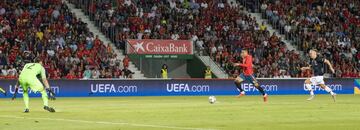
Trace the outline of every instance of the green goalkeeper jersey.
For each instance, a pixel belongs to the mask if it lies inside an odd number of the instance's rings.
[[[22,70],[20,75],[19,78],[25,78],[27,79],[36,78],[38,74],[39,76],[40,74],[41,78],[46,78],[46,75],[44,67],[39,63],[27,63]]]

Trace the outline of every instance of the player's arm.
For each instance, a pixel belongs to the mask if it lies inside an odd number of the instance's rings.
[[[47,79],[46,78],[42,78],[42,82],[44,83],[46,89],[49,89],[50,87]]]
[[[232,65],[236,67],[237,65],[238,67],[240,63],[235,63]]]
[[[306,70],[310,70],[311,68],[311,64],[309,63],[306,65],[308,66],[302,67],[299,69],[303,71]]]
[[[43,67],[41,70],[41,78],[44,85],[47,90],[48,88],[49,90],[50,86],[47,79],[46,75],[45,70]]]
[[[242,67],[247,68],[251,66],[251,62],[245,62],[245,64],[240,63],[239,66]]]
[[[324,58],[324,63],[328,65],[330,70],[331,70],[332,73],[335,73],[335,71],[332,65],[329,60],[325,59]]]
[[[252,59],[251,58],[247,58],[246,57],[245,62],[244,64],[240,63],[235,63],[234,66],[238,66],[247,68],[251,66],[252,62]]]
[[[42,66],[41,73],[41,79],[45,87],[45,89],[49,94],[49,99],[51,100],[55,100],[56,98],[55,97],[55,93],[50,89],[50,85],[49,85],[46,75],[45,70]]]
[[[309,67],[302,67],[300,68],[302,71],[311,69],[311,66],[307,66]]]

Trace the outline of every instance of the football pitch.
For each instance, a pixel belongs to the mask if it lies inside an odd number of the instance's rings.
[[[42,103],[41,98],[30,98],[30,113],[22,113],[24,107],[22,97],[13,101],[4,98],[0,99],[0,129],[3,130],[149,130],[201,130],[291,130],[310,130],[314,129],[331,130],[360,130],[360,95],[337,95],[337,102],[334,103],[329,95],[317,95],[313,101],[306,101],[307,95],[289,96],[271,96],[270,94],[268,103],[263,102],[261,96],[246,96],[238,99],[233,96],[216,96],[217,100],[215,104],[208,103],[208,96],[181,96],[159,97],[99,97],[77,98],[63,98],[59,97],[56,101],[50,101],[50,106],[54,106],[57,111],[56,113],[50,113],[42,109]]]

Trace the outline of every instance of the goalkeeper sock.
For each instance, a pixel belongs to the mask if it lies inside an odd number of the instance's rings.
[[[48,96],[45,90],[44,90],[42,91],[41,92],[42,98],[44,106],[48,106]]]
[[[40,92],[41,94],[41,98],[43,99],[44,105],[44,106],[48,106],[49,104],[49,100],[47,94],[45,90],[44,90]]]
[[[238,89],[240,92],[244,92],[244,91],[241,86],[241,83],[240,82],[236,82],[235,80],[235,84]]]
[[[23,99],[25,104],[25,108],[28,109],[29,109],[29,97],[28,92],[25,92],[24,90],[23,95]]]

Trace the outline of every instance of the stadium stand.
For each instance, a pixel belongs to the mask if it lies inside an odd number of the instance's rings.
[[[121,72],[122,66],[120,60],[116,59],[116,55],[112,53],[111,49],[104,44],[88,30],[87,25],[77,18],[69,11],[68,7],[59,0],[41,1],[42,2],[24,0],[15,2],[7,1],[0,3],[0,60],[1,78],[5,78],[9,79],[16,78],[25,63],[29,62],[36,57],[41,58],[48,73],[48,78],[53,79],[65,78],[69,79],[92,78],[118,78],[123,76]]]
[[[85,1],[85,4],[80,1],[71,1],[77,5],[89,14],[89,15],[105,33],[117,43],[117,47],[123,48],[126,39],[168,39],[179,40],[188,39],[192,40],[199,50],[203,49],[222,67],[231,75],[236,74],[240,71],[239,68],[234,68],[231,63],[240,61],[239,52],[243,49],[249,49],[256,54],[254,63],[257,69],[257,77],[275,77],[273,76],[298,77],[303,76],[297,67],[290,68],[293,66],[301,66],[298,60],[299,54],[290,50],[286,50],[286,46],[276,34],[269,34],[265,26],[257,24],[255,19],[245,13],[242,7],[237,3],[227,3],[227,1],[221,1],[217,2],[209,0],[182,2],[173,0],[152,2],[140,1],[136,2],[119,0],[114,3],[106,1],[105,2],[97,1]]]
[[[260,10],[272,26],[278,29],[301,50],[305,52],[312,48],[318,49],[324,56],[332,61],[337,71],[335,77],[359,77],[360,73],[360,50],[359,40],[360,34],[359,1],[349,1],[334,0],[330,3],[317,0],[300,1],[278,0],[261,0],[251,4],[247,1],[242,0],[238,1],[224,0],[215,1],[211,0],[192,0],[188,1],[174,0],[137,1],[127,0],[69,0],[74,4],[83,9],[86,13],[116,45],[119,49],[124,49],[126,39],[158,39],[191,40],[198,50],[202,50],[221,66],[230,75],[237,75],[241,70],[231,64],[240,61],[239,52],[243,49],[249,49],[254,56],[254,63],[257,77],[272,77],[276,78],[297,77],[307,77],[311,75],[311,71],[301,71],[300,67],[306,65],[305,58],[295,51],[289,50],[278,35],[269,33],[265,24],[257,24],[256,19],[249,15],[241,4],[252,5],[250,11]],[[0,66],[2,78],[15,78],[21,66],[35,57],[39,56],[44,60],[49,77],[54,79],[63,78],[115,78],[122,77],[123,66],[110,49],[88,30],[85,23],[75,17],[60,0],[54,0],[40,3],[26,0],[14,3],[6,2],[0,3],[0,43]],[[102,53],[93,53],[97,50]]]
[[[360,59],[360,17],[360,1],[338,0],[325,1],[321,0],[309,0],[305,1],[297,0],[262,0],[260,9],[264,17],[275,27],[297,46],[299,50],[306,51],[313,48],[320,50],[321,54],[328,59],[330,59],[335,66],[336,73],[336,77],[359,77]]]

